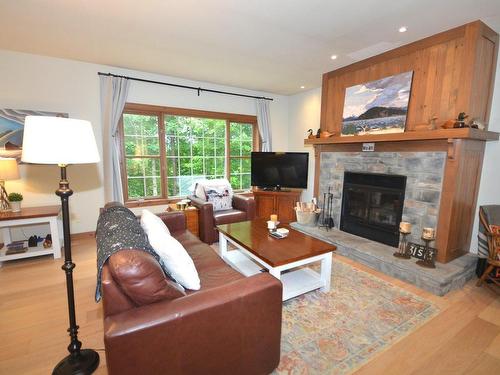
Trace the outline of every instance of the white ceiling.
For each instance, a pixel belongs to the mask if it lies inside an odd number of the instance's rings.
[[[292,94],[300,91],[303,84],[306,89],[321,86],[321,74],[352,63],[358,60],[480,18],[499,33],[500,29],[500,0],[231,0],[99,0],[0,0],[0,48],[91,62],[281,94]],[[399,33],[398,28],[402,25],[409,27],[407,33]],[[337,60],[329,59],[332,54],[339,55]]]

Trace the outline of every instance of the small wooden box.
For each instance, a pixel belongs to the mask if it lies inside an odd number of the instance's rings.
[[[187,229],[199,238],[199,211],[197,207],[191,206],[184,210],[179,210],[174,202],[168,205],[169,209],[167,210],[170,212],[175,211],[179,211],[184,213],[186,217],[186,221]]]

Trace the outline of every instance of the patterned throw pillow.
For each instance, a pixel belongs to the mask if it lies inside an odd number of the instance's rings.
[[[214,179],[212,180],[208,180],[198,181],[195,187],[195,195],[200,198],[212,203],[214,211],[220,211],[225,210],[232,209],[232,203],[233,191],[231,185],[227,179]]]

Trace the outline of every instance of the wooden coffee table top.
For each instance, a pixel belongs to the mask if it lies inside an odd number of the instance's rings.
[[[255,219],[255,220],[217,226],[217,229],[229,238],[273,267],[279,266],[337,250],[335,246],[292,229],[287,225],[281,225],[278,227],[286,227],[290,232],[286,238],[281,239],[277,239],[270,236],[267,227],[266,221],[262,219]]]

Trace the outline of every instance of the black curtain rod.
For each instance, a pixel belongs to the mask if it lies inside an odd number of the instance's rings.
[[[201,87],[197,87],[170,83],[158,81],[144,79],[126,76],[109,73],[98,72],[98,75],[115,77],[128,79],[141,82],[156,84],[174,87],[188,89],[197,91],[199,97],[201,92],[208,92],[227,95],[242,97],[258,99],[262,99],[266,100],[273,101],[273,98],[263,97],[256,96],[236,93],[224,91],[210,89],[206,89]]]

